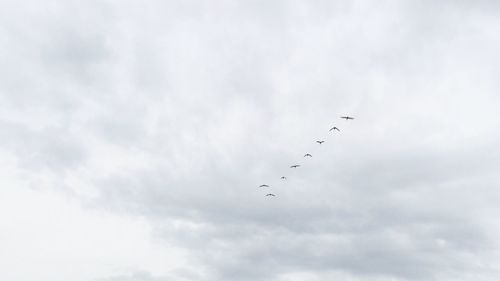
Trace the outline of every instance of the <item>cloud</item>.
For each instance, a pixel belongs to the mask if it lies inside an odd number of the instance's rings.
[[[498,135],[498,31],[498,5],[490,1],[469,2],[355,1],[347,3],[324,1],[306,3],[283,1],[256,1],[246,2],[156,1],[138,4],[130,1],[52,2],[41,7],[31,0],[21,5],[7,1],[0,13],[3,20],[0,61],[0,148],[9,189],[38,185],[38,192],[61,192],[86,212],[105,212],[126,218],[142,218],[152,230],[121,242],[126,250],[118,253],[133,258],[135,245],[164,245],[167,258],[148,248],[141,252],[148,260],[129,259],[111,264],[105,272],[96,264],[75,270],[75,276],[88,269],[98,281],[155,280],[323,280],[328,279],[389,281],[498,279],[497,207]],[[264,198],[266,192],[257,187],[266,182],[277,198]],[[346,113],[357,117],[351,122],[338,118]],[[105,229],[104,238],[116,235],[112,229]],[[332,125],[339,126],[341,132],[327,132]],[[289,166],[300,162],[300,169],[290,170]],[[320,146],[314,142],[319,139],[327,141]],[[41,209],[26,207],[27,213]],[[49,213],[39,217],[49,221]],[[301,157],[310,152],[312,159]]]
[[[99,279],[97,280],[100,281],[161,281],[174,280],[169,278],[163,277],[153,277],[150,272],[140,271],[140,272],[136,272],[129,276],[121,275],[123,276],[116,276]]]

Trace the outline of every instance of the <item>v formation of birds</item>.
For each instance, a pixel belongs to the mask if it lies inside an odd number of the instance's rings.
[[[353,120],[354,118],[355,117],[345,116],[341,116],[340,118],[347,120],[345,121]],[[340,129],[338,127],[334,126],[329,130],[330,132],[335,130],[339,132],[340,132]],[[273,193],[268,193],[264,196],[269,197],[274,197],[277,196]],[[290,168],[298,168],[302,165],[296,164],[292,165],[291,164]],[[270,186],[266,184],[262,184],[258,187],[265,188],[263,187],[267,188],[270,187]],[[321,145],[326,141],[322,140],[317,140],[316,143],[319,143],[317,144]],[[312,155],[308,153],[307,153],[303,156],[306,157],[312,157]],[[280,180],[285,180],[288,178],[285,176],[281,176]]]

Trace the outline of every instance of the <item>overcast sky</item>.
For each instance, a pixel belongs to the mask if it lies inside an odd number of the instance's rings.
[[[500,52],[500,5],[498,1],[403,1],[399,0],[315,1],[259,0],[245,1],[121,1],[107,0],[73,1],[1,0],[0,5],[0,279],[22,281],[289,281],[301,280],[388,281],[491,281],[500,279]],[[342,115],[354,116],[356,120],[341,120]],[[327,131],[336,125],[341,132]]]

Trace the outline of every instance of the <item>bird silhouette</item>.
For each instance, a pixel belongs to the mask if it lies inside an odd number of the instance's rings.
[[[354,120],[356,118],[349,116],[340,116],[341,119],[345,119],[346,121],[350,120]],[[328,130],[330,131],[330,132],[335,130],[339,132],[340,132],[340,129],[338,127],[334,126]],[[297,168],[301,166],[302,165],[296,164],[295,165],[291,165],[290,168]],[[316,143],[320,144],[320,145],[326,141],[322,140],[316,140]],[[269,196],[275,197],[276,195],[272,193],[269,193],[265,195],[266,197]],[[302,157],[312,157],[312,155],[308,153],[307,153]],[[281,176],[280,180],[286,180],[287,178],[288,177],[282,176]],[[265,184],[263,184],[258,187],[269,187],[269,185]]]

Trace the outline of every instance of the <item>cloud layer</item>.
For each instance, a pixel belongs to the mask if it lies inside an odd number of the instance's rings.
[[[500,7],[492,1],[349,1],[276,1],[154,1],[139,4],[132,1],[50,1],[42,5],[35,1],[4,1],[0,6],[0,142],[2,211],[10,221],[0,228],[7,235],[1,245],[0,262],[25,255],[21,268],[0,269],[0,278],[22,280],[97,280],[101,281],[220,280],[372,280],[376,281],[453,280],[499,280],[498,214],[500,153],[498,78]],[[36,248],[50,266],[41,270]],[[352,122],[339,119],[345,113],[357,117]],[[257,188],[263,182],[271,186],[267,191]],[[41,230],[45,239],[32,238]],[[335,124],[341,132],[327,132]],[[263,197],[270,190],[276,198]],[[291,164],[303,165],[292,171]]]

